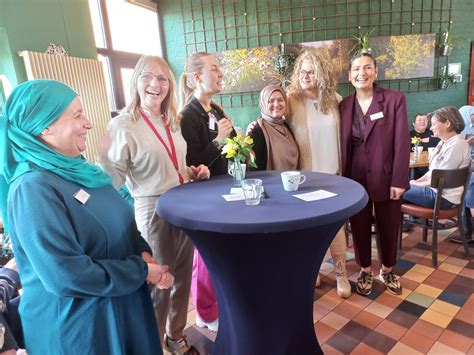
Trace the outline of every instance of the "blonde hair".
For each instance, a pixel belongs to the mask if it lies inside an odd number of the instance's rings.
[[[321,99],[321,103],[320,108],[322,112],[326,114],[333,108],[337,109],[337,104],[336,93],[337,83],[331,60],[328,53],[327,49],[320,48],[306,47],[300,54],[296,60],[291,78],[291,83],[288,90],[288,94],[302,100],[304,97],[304,92],[300,84],[300,71],[304,60],[309,60],[312,64],[315,75],[314,79],[318,89],[318,94]]]
[[[203,69],[205,64],[202,59],[207,56],[212,56],[212,54],[205,52],[196,52],[189,56],[186,61],[184,69],[179,81],[180,93],[180,108],[182,109],[189,101],[197,87],[194,77],[194,73],[201,73]]]
[[[122,113],[126,113],[130,115],[134,121],[138,121],[141,116],[140,112],[141,104],[141,99],[138,90],[138,84],[139,78],[146,66],[147,66],[151,63],[155,63],[162,69],[169,80],[169,88],[168,93],[161,105],[161,110],[167,117],[168,123],[173,131],[176,131],[179,127],[179,118],[177,108],[176,91],[176,83],[172,72],[166,61],[162,57],[147,55],[145,55],[140,58],[135,67],[132,76],[130,86],[130,93],[131,101],[122,111]]]

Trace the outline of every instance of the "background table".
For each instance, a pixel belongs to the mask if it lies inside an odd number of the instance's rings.
[[[332,240],[347,218],[358,212],[366,205],[368,198],[362,186],[352,180],[332,175],[304,172],[307,177],[297,194],[321,189],[336,193],[336,197],[310,202],[303,201],[292,196],[295,192],[284,192],[279,172],[248,172],[247,177],[263,179],[263,184],[270,198],[262,200],[259,206],[246,206],[244,201],[226,202],[221,195],[228,194],[232,184],[232,178],[228,176],[215,177],[208,181],[199,181],[180,186],[169,191],[160,197],[157,204],[157,212],[161,218],[183,229],[193,241],[207,265],[215,287],[219,308],[219,329],[212,354],[238,355],[287,354],[322,354],[316,338],[312,316],[315,281],[322,260]]]
[[[414,152],[410,152],[410,156],[409,175],[410,181],[418,177],[415,175],[420,175],[424,173],[424,172],[419,173],[421,172],[416,173],[417,168],[428,168],[429,166],[429,155],[428,151],[423,151],[415,158]]]
[[[428,151],[422,151],[415,160],[415,156],[413,151],[410,154],[410,164],[409,166],[411,170],[411,168],[428,167],[429,165],[429,155]]]

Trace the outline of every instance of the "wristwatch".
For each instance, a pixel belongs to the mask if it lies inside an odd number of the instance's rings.
[[[212,142],[215,147],[220,150],[221,148],[221,146],[219,142],[215,140],[212,141]]]

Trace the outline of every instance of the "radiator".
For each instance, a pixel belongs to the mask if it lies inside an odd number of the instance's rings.
[[[88,160],[94,162],[98,161],[99,153],[98,149],[107,125],[110,120],[111,115],[102,63],[96,60],[28,51],[23,51],[18,54],[23,57],[25,64],[28,80],[37,79],[51,79],[63,82],[67,84],[77,91],[81,98],[87,118],[91,121],[94,127],[89,131],[87,141],[87,148],[84,154]]]

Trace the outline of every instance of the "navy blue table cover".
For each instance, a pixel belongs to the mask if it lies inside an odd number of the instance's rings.
[[[283,190],[279,172],[271,171],[248,172],[247,178],[261,178],[269,198],[262,200],[259,206],[246,206],[244,201],[226,202],[221,195],[228,194],[232,184],[232,178],[228,176],[217,176],[208,181],[199,181],[183,185],[170,190],[159,198],[156,211],[162,219],[183,229],[193,241],[207,265],[215,287],[219,308],[219,331],[211,353],[217,355],[322,354],[315,333],[312,314],[315,280],[322,260],[334,236],[348,218],[362,209],[367,203],[367,194],[361,185],[353,181],[339,176],[310,172],[302,172],[308,177],[297,192],[287,192]],[[320,189],[336,193],[335,197],[309,202],[294,198],[293,194],[314,191]]]

